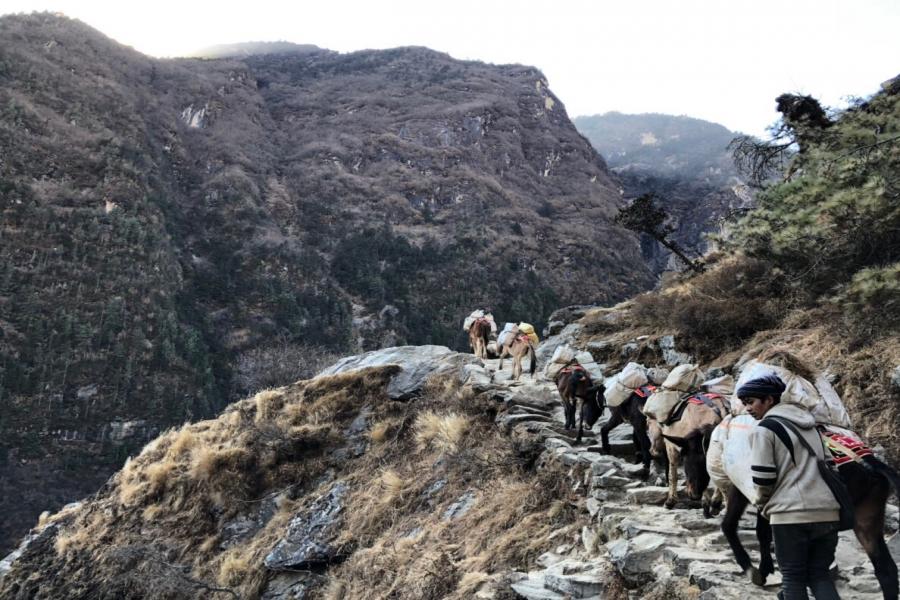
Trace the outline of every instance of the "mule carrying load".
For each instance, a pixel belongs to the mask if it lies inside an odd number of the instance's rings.
[[[780,403],[799,405],[812,413],[826,444],[837,464],[842,460],[848,460],[841,448],[849,450],[851,454],[857,454],[851,448],[865,448],[859,437],[849,429],[851,425],[848,413],[839,396],[823,374],[813,374],[795,358],[782,351],[768,354],[771,361],[759,360],[750,361],[742,370],[734,389],[738,389],[747,381],[774,373],[785,383],[786,388],[781,397]],[[742,402],[735,395],[731,401],[731,412],[733,416],[728,417],[714,430],[707,456],[707,466],[714,483],[723,490],[733,484],[743,493],[752,497],[753,485],[749,462],[750,436],[751,429],[756,426],[756,420],[748,414]],[[798,374],[785,365],[793,365]]]
[[[840,479],[848,491],[855,513],[853,527],[857,538],[871,561],[884,598],[896,599],[900,590],[897,567],[885,542],[883,534],[887,499],[894,489],[900,493],[900,474],[878,458],[859,436],[849,429],[850,421],[843,403],[824,375],[813,371],[790,353],[776,349],[745,365],[736,385],[738,390],[745,382],[775,373],[786,386],[779,403],[799,405],[813,414],[824,446],[834,460]],[[737,414],[726,418],[713,432],[706,458],[706,467],[715,485],[721,490],[728,490],[728,509],[722,524],[722,530],[735,555],[735,560],[756,585],[763,585],[768,575],[775,571],[769,549],[773,533],[758,512],[756,530],[760,545],[759,568],[754,567],[738,533],[741,515],[755,493],[750,458],[752,432],[760,425],[736,397],[732,408]]]
[[[492,335],[497,333],[497,327],[493,315],[484,311],[479,309],[472,312],[469,316],[465,318],[462,329],[467,332],[470,330],[474,322],[481,319],[486,320],[490,325]]]
[[[545,367],[544,374],[548,379],[554,380],[560,372],[565,368],[577,365],[584,369],[593,381],[602,382],[604,378],[602,368],[595,361],[592,355],[586,351],[578,351],[567,344],[557,347],[548,365]]]
[[[492,336],[496,334],[496,325],[492,315],[482,310],[473,311],[464,321],[463,328],[468,334],[470,345],[473,349],[476,356],[481,359],[486,359],[488,355],[488,345]]]

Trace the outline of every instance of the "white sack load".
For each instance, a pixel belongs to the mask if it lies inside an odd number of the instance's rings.
[[[619,406],[626,401],[633,391],[635,389],[647,384],[648,380],[645,368],[638,363],[630,362],[626,366],[620,373],[606,380],[604,397],[608,406],[613,407]]]
[[[606,405],[612,408],[618,407],[627,400],[634,390],[627,387],[619,381],[617,376],[609,377],[605,382],[605,387],[604,396]]]
[[[750,414],[727,416],[713,431],[707,461],[707,468],[714,483],[723,490],[733,483],[747,498],[753,498],[754,492],[751,470],[751,448],[750,439],[752,431],[757,422]]]
[[[575,359],[576,353],[575,349],[565,343],[556,348],[551,358],[550,362],[564,364],[571,362]]]
[[[602,366],[594,362],[589,363],[580,364],[590,376],[593,382],[599,382],[604,381],[604,374]]]
[[[692,392],[697,391],[704,378],[702,371],[695,364],[683,364],[674,368],[662,384],[663,387],[669,390],[677,390],[683,392]]]
[[[650,382],[657,386],[663,385],[662,384],[668,376],[670,372],[669,370],[663,367],[654,367],[647,369],[647,376]]]
[[[675,390],[663,390],[661,389],[650,395],[645,404],[642,412],[648,417],[660,422],[666,420],[671,413],[673,409],[682,399],[684,395],[682,392]]]
[[[476,310],[471,313],[464,321],[463,326],[464,331],[468,332],[474,322],[478,319],[484,317],[484,310]]]
[[[818,374],[815,384],[785,368],[753,360],[749,362],[742,371],[735,387],[735,391],[748,381],[774,373],[785,383],[786,387],[780,402],[802,406],[811,412],[818,423],[851,428],[852,424],[846,409],[837,393],[824,376]],[[735,394],[732,398],[732,412],[745,412],[744,406]]]
[[[491,328],[491,333],[496,334],[497,328],[493,315],[489,313],[485,315],[484,311],[479,309],[480,310],[473,311],[464,321],[462,330],[468,332],[474,322],[483,317],[489,321]]]
[[[629,362],[623,370],[618,374],[618,378],[621,383],[632,390],[647,384],[649,380],[647,376],[646,369],[640,364],[633,362]]]
[[[557,375],[565,366],[564,364],[551,362],[546,365],[544,369],[544,377],[551,380],[555,380]]]
[[[714,393],[724,396],[729,396],[733,394],[735,390],[735,385],[734,378],[730,375],[725,375],[720,377],[708,380],[700,384],[700,389],[705,392]]]
[[[594,363],[595,360],[590,352],[586,351],[580,351],[575,355],[574,360],[583,366],[584,364],[589,363]]]
[[[828,381],[824,374],[819,374],[816,379],[815,386],[821,395],[822,402],[815,407],[812,412],[817,422],[831,425],[835,425],[848,429],[852,427],[851,419],[840,397]]]
[[[568,345],[564,344],[556,348],[550,360],[544,369],[544,374],[546,378],[553,380],[564,366],[573,362],[576,355],[575,349]]]
[[[510,343],[518,332],[518,328],[515,323],[507,322],[502,330],[499,334],[497,340],[498,343],[501,347]]]

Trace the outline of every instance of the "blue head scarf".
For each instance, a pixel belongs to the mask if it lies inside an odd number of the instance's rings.
[[[740,400],[748,397],[757,398],[763,398],[767,396],[771,396],[780,401],[781,394],[785,391],[786,387],[784,383],[776,374],[773,373],[768,375],[750,380],[742,385],[737,391],[737,395]]]

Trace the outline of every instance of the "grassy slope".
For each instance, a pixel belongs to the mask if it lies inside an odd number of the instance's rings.
[[[26,555],[0,583],[0,596],[12,598],[165,598],[206,597],[214,587],[228,588],[242,597],[255,597],[268,577],[263,562],[294,514],[338,480],[350,486],[338,544],[347,561],[329,570],[323,593],[330,597],[466,598],[493,573],[527,566],[553,543],[551,533],[577,534],[579,519],[563,467],[551,465],[535,472],[536,449],[504,435],[494,424],[495,401],[459,388],[454,380],[433,380],[420,399],[410,402],[389,401],[383,388],[395,368],[389,367],[301,382],[286,388],[266,391],[231,406],[222,416],[165,433],[123,468],[102,490],[74,511],[59,513],[43,521],[62,525],[57,535],[32,554]],[[265,526],[253,535],[223,547],[223,526],[242,516],[253,518],[262,499],[276,497],[275,511]],[[346,458],[337,450],[348,445],[343,433],[364,406],[371,407],[368,451],[356,458]],[[441,517],[448,506],[469,490],[478,501],[464,516],[452,520]],[[446,484],[436,491],[425,491],[441,479]]]

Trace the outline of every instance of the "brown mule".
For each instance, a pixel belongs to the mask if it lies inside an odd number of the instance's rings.
[[[522,360],[527,354],[530,359],[530,368],[529,372],[533,379],[537,366],[537,362],[534,347],[529,337],[523,334],[519,334],[514,337],[510,343],[504,345],[500,353],[500,358],[498,370],[503,370],[503,360],[506,355],[512,356],[513,362],[513,368],[512,379],[518,380],[522,372]]]
[[[480,318],[475,320],[469,328],[469,341],[476,357],[483,360],[487,358],[487,346],[491,330],[491,325],[489,320],[484,318]]]

